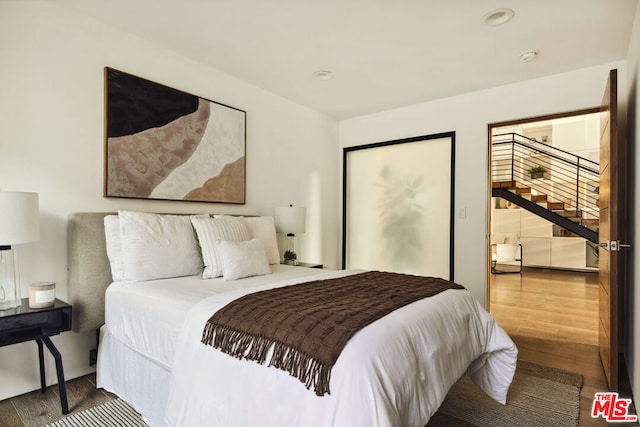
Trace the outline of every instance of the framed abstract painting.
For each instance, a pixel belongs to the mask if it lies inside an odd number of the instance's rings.
[[[244,204],[246,191],[246,111],[209,100],[111,68],[105,67],[105,180],[104,197],[193,201]]]
[[[453,281],[453,212],[454,188],[455,131],[344,148],[343,167],[343,221],[342,266],[348,269],[355,268],[440,277]]]

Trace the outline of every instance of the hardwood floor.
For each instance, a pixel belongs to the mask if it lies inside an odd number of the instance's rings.
[[[510,335],[518,347],[520,359],[579,373],[584,379],[580,404],[580,426],[605,426],[610,424],[601,418],[593,419],[590,415],[594,392],[608,390],[599,358],[597,345],[598,305],[597,275],[592,273],[576,273],[552,270],[525,269],[522,274],[492,275],[490,310],[499,323]],[[0,402],[0,425],[10,427],[38,427],[62,418],[57,386],[50,386],[44,395],[39,390]],[[66,382],[70,410],[75,413],[115,398],[112,394],[96,389],[94,374]]]
[[[0,401],[0,426],[7,427],[39,427],[57,421],[63,417],[60,402],[57,385],[48,386],[44,394],[39,390],[28,393],[8,399]],[[91,374],[82,377],[67,381],[66,386],[70,414],[77,413],[113,399],[117,396],[100,389],[96,389],[95,374]]]
[[[522,274],[502,274],[492,275],[490,311],[506,331],[511,335],[588,344],[598,346],[598,298],[597,273],[579,273],[557,270],[533,269],[525,269]]]
[[[522,274],[506,274],[492,275],[490,311],[502,327],[507,331],[518,347],[519,351],[518,359],[562,369],[583,375],[584,383],[581,393],[580,408],[580,426],[602,426],[611,425],[602,418],[594,419],[590,415],[595,392],[608,390],[598,351],[598,298],[597,273],[578,273],[555,270],[533,269],[525,269]]]

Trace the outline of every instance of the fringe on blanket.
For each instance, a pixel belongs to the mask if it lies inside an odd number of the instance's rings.
[[[273,353],[268,365],[282,370],[299,379],[309,390],[312,386],[316,395],[321,396],[330,393],[329,385],[332,366],[318,360],[292,346],[281,342],[223,326],[207,323],[204,329],[201,342],[218,349],[227,354],[237,358],[251,360],[261,364],[265,363],[269,350],[273,345]]]

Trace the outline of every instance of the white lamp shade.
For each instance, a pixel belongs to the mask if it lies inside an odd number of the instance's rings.
[[[306,220],[306,208],[290,206],[288,207],[275,207],[275,223],[276,231],[288,234],[296,234],[305,232]]]
[[[8,246],[36,241],[39,239],[39,202],[38,193],[20,192],[0,192],[0,246]]]

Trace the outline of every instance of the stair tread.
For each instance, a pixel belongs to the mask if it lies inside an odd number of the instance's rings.
[[[564,210],[565,206],[564,207],[564,202],[559,202],[547,201],[547,209],[552,210]]]
[[[516,186],[516,182],[514,181],[493,181],[492,184],[492,188],[511,188]]]

